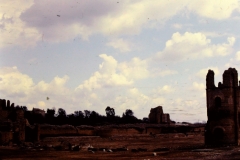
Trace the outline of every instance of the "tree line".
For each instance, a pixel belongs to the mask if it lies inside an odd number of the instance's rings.
[[[82,111],[74,111],[74,113],[68,114],[66,112],[63,108],[58,108],[57,113],[55,108],[51,109],[47,109],[47,110],[44,116],[41,114],[35,113],[26,109],[25,110],[24,115],[30,124],[41,124],[62,125],[67,124],[75,126],[82,125],[97,125],[118,124],[139,123],[145,123],[149,120],[145,117],[142,121],[134,116],[134,112],[130,109],[126,109],[126,110],[122,115],[121,117],[116,115],[115,114],[115,109],[108,106],[105,108],[106,115],[102,115],[100,114],[95,111],[86,110]]]

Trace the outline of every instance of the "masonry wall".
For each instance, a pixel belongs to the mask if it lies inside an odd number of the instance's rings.
[[[13,139],[13,132],[9,131],[5,131],[5,132],[0,131],[0,144],[6,145],[10,145],[12,143]]]
[[[25,124],[24,111],[20,108],[16,108],[14,107],[14,103],[11,104],[9,100],[6,101],[5,99],[0,99],[0,130],[1,134],[0,139],[0,144],[10,141],[14,143],[19,143],[17,142],[25,141]]]

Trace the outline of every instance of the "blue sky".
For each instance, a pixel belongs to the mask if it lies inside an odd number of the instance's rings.
[[[108,106],[113,107],[117,115],[121,115],[127,109],[132,109],[136,117],[140,118],[147,117],[151,108],[163,105],[164,113],[170,113],[171,120],[195,122],[207,121],[206,107],[205,80],[208,69],[213,69],[215,73],[215,84],[221,81],[222,73],[230,67],[235,67],[238,71],[240,62],[239,32],[240,18],[240,2],[236,0],[220,1],[164,0],[149,1],[145,0],[127,0],[123,1],[103,0],[90,1],[76,0],[65,1],[61,0],[42,1],[30,0],[13,1],[0,0],[0,29],[1,33],[0,44],[0,95],[2,99],[9,99],[16,104],[27,106],[29,110],[35,107],[43,109],[52,108],[64,108],[70,114],[77,110],[94,110],[101,114],[105,114],[104,110]]]

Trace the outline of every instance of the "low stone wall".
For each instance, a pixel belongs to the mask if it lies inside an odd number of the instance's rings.
[[[97,133],[94,132],[97,132],[93,129],[95,128],[85,128],[85,129],[80,127],[76,127],[77,129],[77,134],[80,136],[93,136]]]
[[[176,133],[200,133],[204,132],[204,127],[182,126],[141,126],[127,125],[100,126],[96,127],[88,126],[78,126],[76,127],[69,125],[56,126],[52,125],[38,125],[37,128],[37,132],[38,136],[37,140],[39,140],[42,138],[47,137],[68,136],[94,136],[109,137],[117,135],[130,135],[151,134],[157,134]]]
[[[143,132],[143,131],[133,128],[103,128],[105,129],[100,129],[96,131],[96,135],[104,137],[108,137],[116,135],[131,135],[142,134]]]
[[[38,128],[38,135],[41,139],[42,137],[61,136],[73,136],[78,135],[78,130],[74,126],[68,125],[56,126],[58,125],[39,125]]]

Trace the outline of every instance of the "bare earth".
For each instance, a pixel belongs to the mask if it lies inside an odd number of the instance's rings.
[[[120,135],[106,138],[100,137],[50,137],[44,138],[41,142],[33,144],[27,143],[21,146],[0,146],[0,159],[12,159],[16,160],[35,159],[35,160],[40,159],[92,159],[106,160],[119,159],[143,159],[141,160],[147,159],[151,160],[156,159],[240,159],[240,147],[236,146],[208,147],[204,146],[204,136],[199,134],[197,135],[185,135],[180,133],[178,134],[159,134],[154,136],[145,134],[146,135],[128,136]],[[69,145],[80,145],[80,151],[69,151]],[[89,145],[98,150],[93,152],[88,150]],[[116,148],[128,148],[128,151],[117,151]],[[110,148],[113,152],[107,152]],[[104,147],[105,153],[103,150]]]

